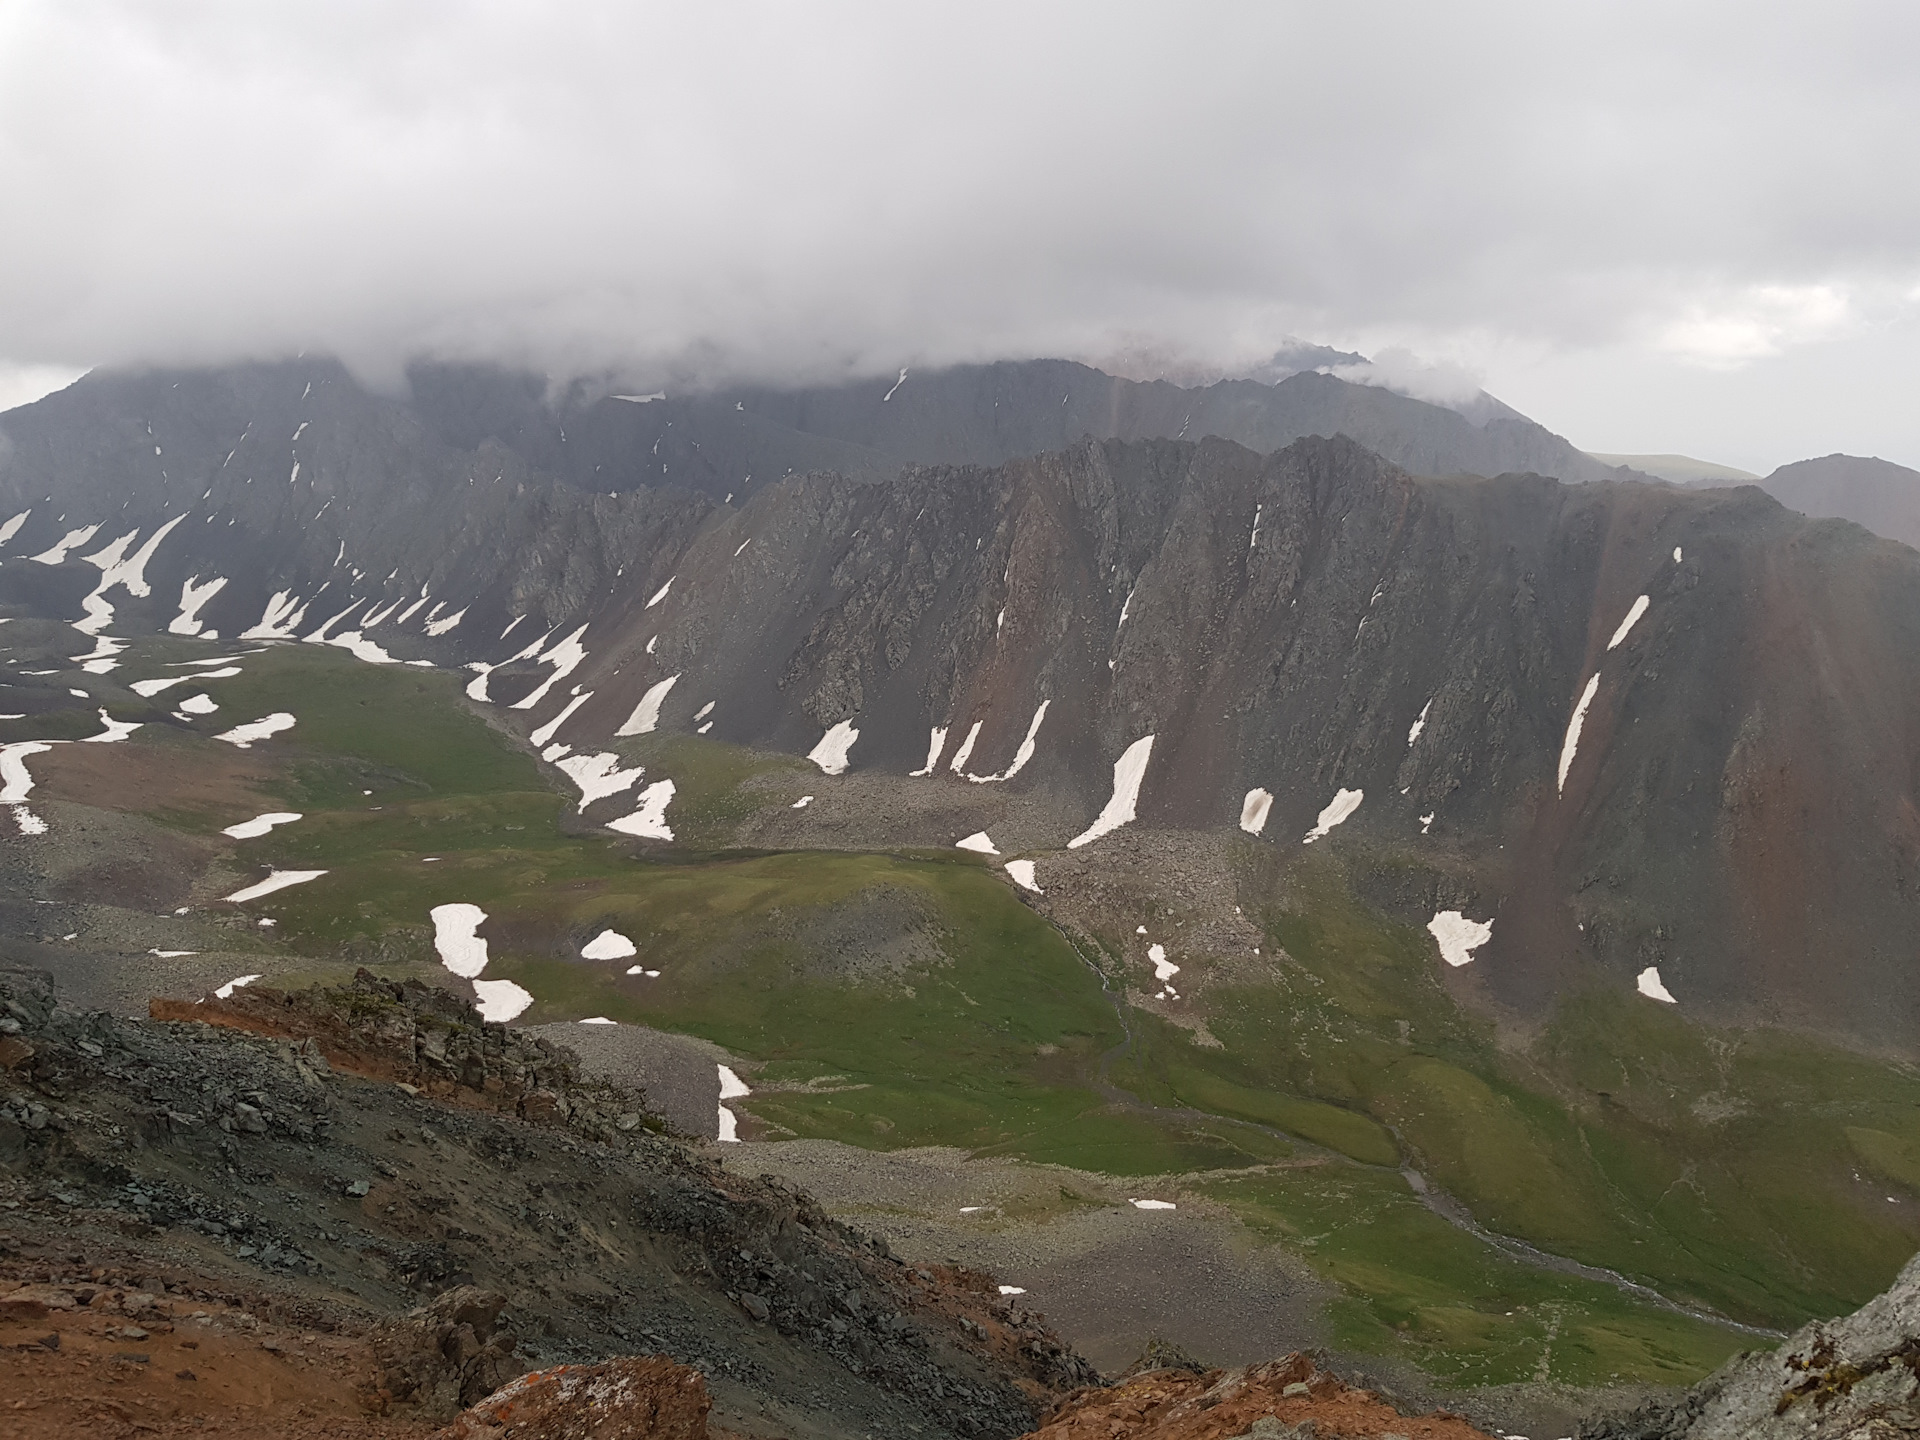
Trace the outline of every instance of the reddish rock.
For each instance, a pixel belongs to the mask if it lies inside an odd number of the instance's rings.
[[[1058,1406],[1026,1440],[1270,1440],[1359,1440],[1394,1435],[1409,1440],[1492,1440],[1485,1432],[1446,1412],[1410,1418],[1368,1391],[1354,1389],[1316,1367],[1306,1355],[1294,1354],[1261,1365],[1196,1374],[1186,1369],[1155,1369],[1108,1388],[1083,1390]]]
[[[691,1368],[659,1356],[616,1358],[600,1364],[559,1367],[527,1373],[465,1411],[433,1440],[531,1440],[708,1440],[707,1417],[711,1402],[702,1376]]]

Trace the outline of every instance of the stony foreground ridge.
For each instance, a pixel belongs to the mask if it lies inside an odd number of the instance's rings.
[[[990,1277],[952,1268],[912,1270],[781,1183],[727,1176],[685,1143],[618,1126],[643,1100],[571,1080],[571,1057],[491,1025],[435,993],[370,980],[282,1008],[385,1037],[360,1068],[387,1066],[410,1034],[420,1072],[436,1072],[435,1047],[452,1057],[486,1055],[502,1112],[514,1065],[529,1064],[521,1098],[533,1121],[333,1067],[318,1045],[183,1022],[129,1022],[59,1007],[44,973],[0,970],[0,1258],[13,1278],[59,1287],[66,1300],[16,1301],[4,1343],[28,1343],[44,1315],[101,1304],[114,1316],[160,1309],[173,1327],[212,1302],[353,1341],[339,1363],[375,1411],[446,1417],[519,1370],[648,1348],[698,1364],[730,1413],[767,1416],[775,1433],[1012,1436],[1026,1431],[1051,1400],[1097,1377],[1038,1319],[997,1294]],[[425,1318],[381,1326],[437,1294]],[[423,1372],[407,1355],[438,1355]]]
[[[201,1019],[130,1022],[62,1008],[41,972],[0,969],[0,1398],[11,1435],[60,1438],[126,1433],[606,1440],[884,1435],[1126,1440],[1395,1436],[1466,1440],[1484,1433],[1445,1413],[1411,1419],[1296,1356],[1242,1370],[1205,1372],[1185,1362],[1134,1373],[1112,1388],[986,1276],[949,1266],[910,1269],[788,1187],[725,1175],[685,1143],[661,1137],[639,1094],[582,1078],[571,1052],[480,1019],[446,993],[360,974],[350,986],[287,994],[259,988],[199,1007],[155,1002],[154,1014],[197,1013]]]

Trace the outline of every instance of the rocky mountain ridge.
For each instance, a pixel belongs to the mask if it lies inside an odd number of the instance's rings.
[[[16,447],[1,478],[0,602],[80,621],[92,644],[74,663],[110,675],[118,623],[239,640],[340,644],[369,662],[464,665],[473,701],[493,707],[581,789],[581,811],[645,841],[674,838],[672,775],[637,786],[620,741],[672,731],[813,758],[825,783],[861,773],[995,797],[984,845],[1037,863],[1129,824],[1240,830],[1276,845],[1372,846],[1398,917],[1442,929],[1451,985],[1471,1002],[1534,1018],[1583,985],[1615,986],[1717,1023],[1785,1023],[1907,1053],[1920,1043],[1920,1008],[1904,1002],[1902,937],[1913,925],[1915,664],[1920,578],[1912,553],[1834,525],[1802,522],[1752,489],[1696,492],[1638,484],[1565,485],[1538,477],[1418,479],[1346,439],[1303,440],[1265,457],[1223,440],[1096,442],[987,469],[928,466],[879,482],[821,473],[778,480],[733,503],[673,484],[594,493],[549,477],[493,438],[466,452],[428,445],[421,422],[333,378],[258,370],[246,405],[215,376],[172,382],[203,390],[136,422],[106,385],[8,415]],[[241,438],[271,424],[294,438],[271,472]],[[884,843],[946,846],[969,837],[904,827]]]

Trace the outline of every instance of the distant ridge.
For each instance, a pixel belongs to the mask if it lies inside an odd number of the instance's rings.
[[[1876,457],[1857,457],[1838,453],[1783,465],[1758,483],[1783,504],[1813,518],[1846,518],[1880,535],[1920,549],[1920,472]]]
[[[1630,468],[1676,484],[1753,483],[1761,477],[1738,468],[1679,454],[1664,453],[1650,454],[1608,454],[1597,452],[1587,452],[1593,458],[1607,465]]]

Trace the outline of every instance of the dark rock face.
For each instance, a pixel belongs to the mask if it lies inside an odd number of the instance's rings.
[[[1849,1317],[1806,1325],[1775,1352],[1740,1355],[1676,1402],[1589,1421],[1580,1432],[1582,1440],[1842,1440],[1887,1440],[1920,1432],[1920,1256],[1907,1264],[1891,1288]]]
[[[471,1286],[460,1286],[378,1329],[373,1344],[380,1366],[375,1408],[385,1410],[389,1404],[400,1404],[427,1418],[449,1419],[463,1407],[478,1403],[523,1369],[511,1362],[516,1338],[499,1324],[506,1296]]]

